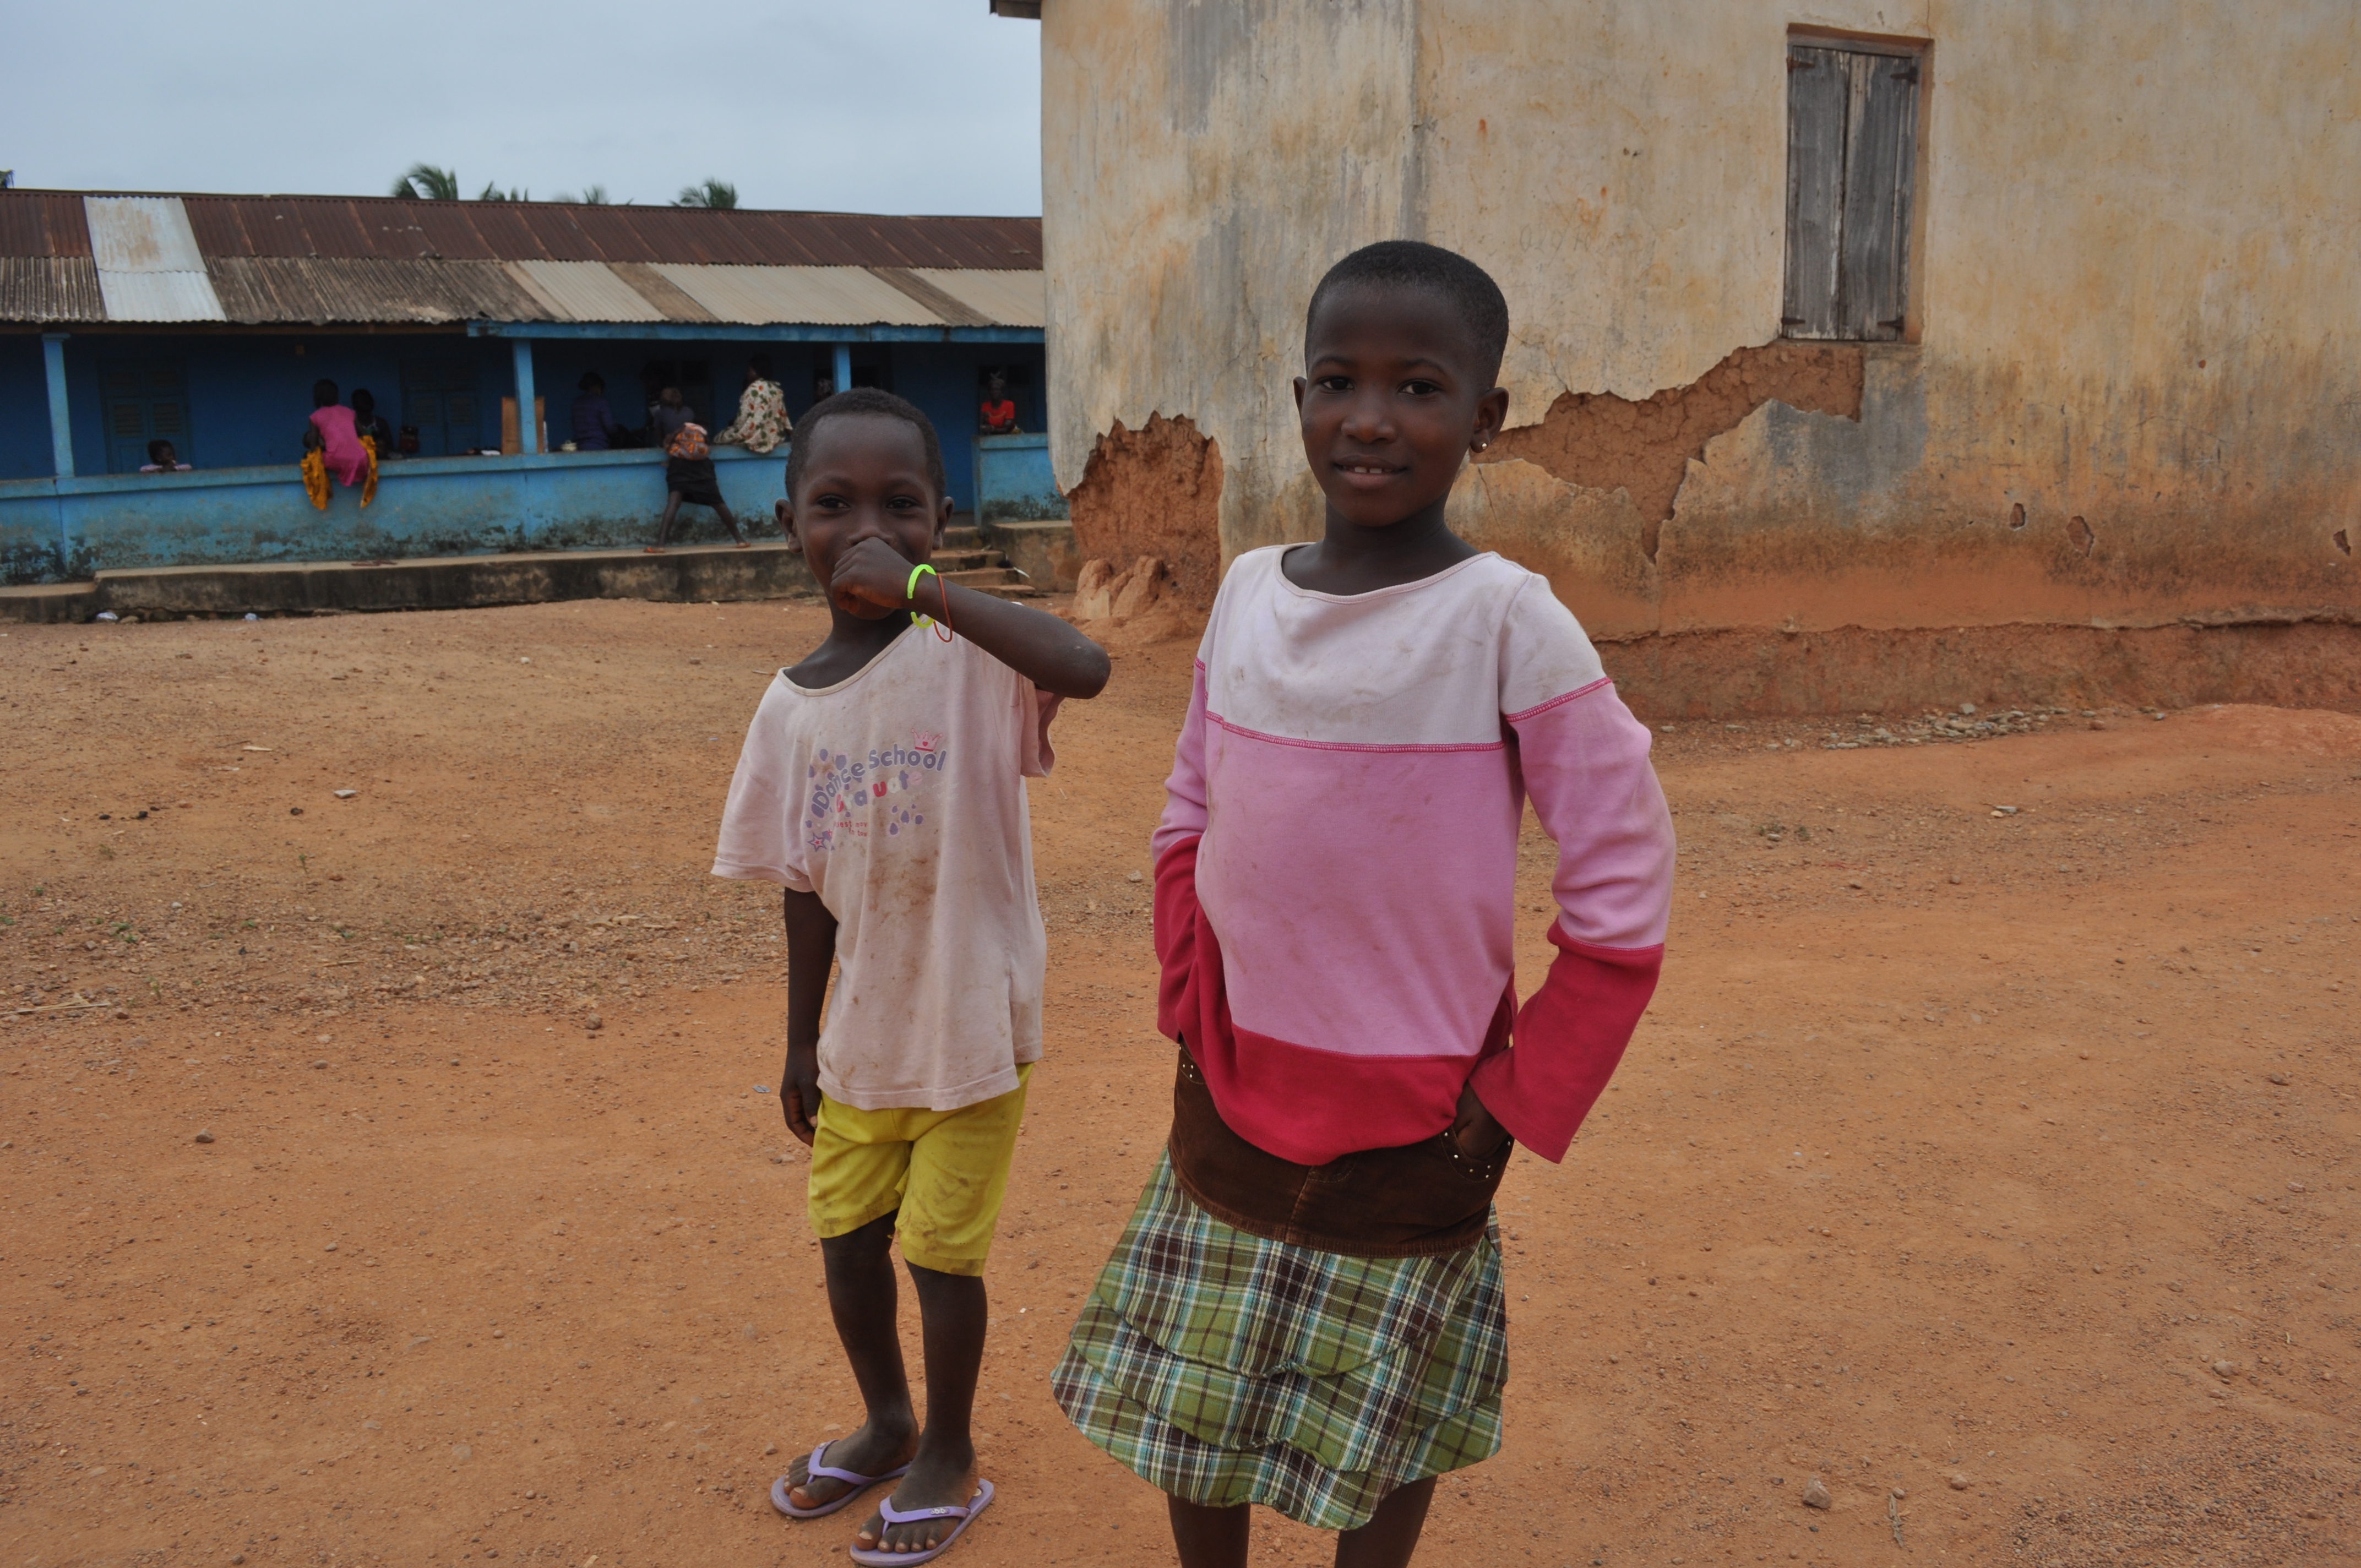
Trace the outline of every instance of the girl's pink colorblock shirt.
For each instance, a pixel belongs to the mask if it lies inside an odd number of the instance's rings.
[[[1416,582],[1351,598],[1311,592],[1286,580],[1276,546],[1240,556],[1223,584],[1199,652],[1194,687],[1157,836],[1159,949],[1166,969],[1159,1022],[1191,1047],[1227,1122],[1259,1147],[1305,1164],[1431,1136],[1449,1125],[1470,1077],[1487,1106],[1529,1146],[1557,1159],[1611,1072],[1652,991],[1667,926],[1675,844],[1668,809],[1649,762],[1650,734],[1620,703],[1584,631],[1541,577],[1489,553]],[[1526,798],[1558,847],[1552,976],[1520,1014],[1512,977],[1518,837]]]
[[[1018,1088],[1017,1065],[1039,1059],[1047,938],[1036,895],[1025,777],[1046,776],[1054,760],[1047,731],[1059,702],[963,638],[946,644],[926,629],[911,628],[846,681],[814,691],[774,677],[751,724],[723,814],[713,874],[816,894],[838,922],[838,970],[818,1051],[822,1093],[852,1108],[957,1110]]]

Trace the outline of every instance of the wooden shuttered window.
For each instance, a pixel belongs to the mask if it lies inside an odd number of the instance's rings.
[[[180,462],[193,462],[184,370],[179,362],[106,362],[101,364],[100,379],[106,433],[108,473],[135,473],[148,461],[148,442],[159,438],[173,442]]]
[[[1918,56],[1800,43],[1790,44],[1787,60],[1789,116],[1784,334],[1791,338],[1888,342],[1901,336],[1908,308],[1909,245],[1921,71]]]

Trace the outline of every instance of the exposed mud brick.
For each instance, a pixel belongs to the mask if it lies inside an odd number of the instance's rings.
[[[1184,602],[1200,607],[1210,605],[1219,580],[1221,559],[1218,516],[1223,471],[1220,449],[1186,417],[1170,420],[1159,413],[1136,432],[1118,422],[1098,441],[1081,483],[1068,498],[1081,555],[1124,562],[1154,555],[1166,563],[1174,592]]]
[[[1701,456],[1709,439],[1733,429],[1763,402],[1774,400],[1803,410],[1858,420],[1861,412],[1863,355],[1856,345],[1775,342],[1763,346],[1739,348],[1688,386],[1666,389],[1640,402],[1606,393],[1562,393],[1538,424],[1510,428],[1477,460],[1490,463],[1521,456],[1563,480],[1602,490],[1625,489],[1646,522],[1643,543],[1648,557],[1655,557],[1658,529],[1670,519],[1688,461]]]

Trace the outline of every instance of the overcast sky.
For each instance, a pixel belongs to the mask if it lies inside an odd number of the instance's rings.
[[[104,6],[13,5],[6,27],[10,85],[0,96],[0,168],[14,168],[19,187],[171,192],[385,194],[399,173],[419,160],[456,169],[469,197],[491,180],[544,199],[600,182],[616,202],[668,203],[683,185],[712,175],[736,184],[742,206],[921,214],[1039,214],[1038,24],[991,17],[985,0],[707,0],[686,6],[585,0],[526,6],[489,0],[381,0],[295,5],[281,0],[110,0]]]

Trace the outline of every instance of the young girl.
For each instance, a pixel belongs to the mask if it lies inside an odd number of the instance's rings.
[[[750,546],[720,491],[705,427],[696,422],[695,411],[686,405],[677,387],[662,388],[652,421],[667,457],[666,469],[667,499],[660,520],[659,539],[643,553],[664,554],[678,510],[684,500],[712,510],[728,527],[738,549]]]
[[[377,455],[374,446],[361,438],[354,410],[340,405],[338,388],[333,380],[320,379],[313,387],[314,410],[303,436],[302,478],[310,499],[316,509],[325,510],[329,503],[331,476],[348,488],[359,484],[364,488],[359,504],[365,509],[374,498],[377,479]]]
[[[1305,377],[1295,382],[1305,453],[1328,504],[1321,543],[1249,552],[1232,565],[1211,614],[1156,846],[1159,1026],[1181,1044],[1170,1140],[1052,1376],[1055,1397],[1084,1435],[1164,1491],[1183,1568],[1240,1568],[1254,1502],[1339,1533],[1339,1565],[1407,1563],[1440,1474],[1482,1461],[1499,1447],[1507,1322],[1493,1199],[1514,1138],[1555,1162],[1611,1073],[1653,989],[1668,911],[1674,836],[1642,727],[1617,698],[1585,634],[1540,577],[1458,539],[1443,521],[1454,476],[1500,429],[1509,398],[1495,385],[1509,323],[1498,286],[1465,258],[1425,245],[1392,241],[1353,253],[1323,280],[1308,309]],[[1511,975],[1516,846],[1526,795],[1559,847],[1550,976],[1519,1010]]]
[[[857,389],[810,411],[791,450],[779,520],[829,595],[832,629],[815,651],[773,681],[755,715],[729,794],[714,874],[782,883],[790,978],[781,1103],[791,1133],[812,1149],[807,1206],[821,1248],[832,1319],[866,1406],[866,1421],[848,1437],[820,1443],[773,1486],[774,1506],[796,1519],[829,1515],[881,1480],[900,1484],[854,1539],[854,1562],[917,1564],[940,1553],[993,1499],[992,1483],[979,1479],[969,1422],[987,1323],[983,1273],[1039,1038],[1047,939],[1035,894],[1024,778],[1049,772],[1049,724],[1061,698],[1094,696],[1110,673],[1106,653],[1059,618],[944,582],[925,563],[952,510],[936,432],[916,407],[884,391]],[[926,1428],[916,1425],[898,1337],[889,1241],[898,1240],[920,1303],[928,1393]],[[820,1025],[832,960],[840,967],[836,994]]]

